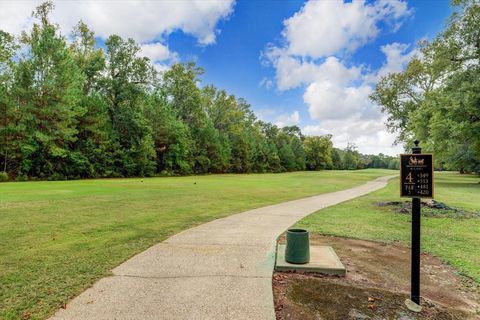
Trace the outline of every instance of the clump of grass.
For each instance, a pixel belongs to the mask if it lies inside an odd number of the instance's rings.
[[[480,218],[480,212],[473,212],[452,207],[450,207],[444,203],[433,200],[423,201],[421,203],[422,208],[421,213],[423,217],[442,218],[465,219]],[[388,207],[392,213],[407,214],[411,214],[412,206],[411,201],[381,201],[374,204],[380,207]]]

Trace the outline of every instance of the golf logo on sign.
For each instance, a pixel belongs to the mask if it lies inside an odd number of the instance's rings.
[[[432,198],[433,198],[433,158],[432,154],[404,154],[400,156],[401,160],[401,166],[400,193],[401,197]]]

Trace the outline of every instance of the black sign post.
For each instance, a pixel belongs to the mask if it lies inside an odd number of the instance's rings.
[[[411,255],[411,300],[420,306],[420,241],[421,211],[420,198],[433,198],[433,156],[430,154],[421,154],[421,149],[418,145],[420,141],[416,140],[415,145],[412,149],[412,154],[407,154],[401,155],[401,197],[412,197],[412,232]]]

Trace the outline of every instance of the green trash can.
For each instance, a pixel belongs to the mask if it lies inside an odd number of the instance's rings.
[[[297,264],[303,264],[308,263],[310,259],[309,244],[309,234],[307,230],[301,229],[287,229],[287,241],[285,255],[285,260],[290,263]]]

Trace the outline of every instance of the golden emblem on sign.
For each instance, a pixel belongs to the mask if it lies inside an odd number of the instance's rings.
[[[409,159],[409,165],[424,165],[424,159],[417,159],[416,157],[412,157],[412,155]]]

